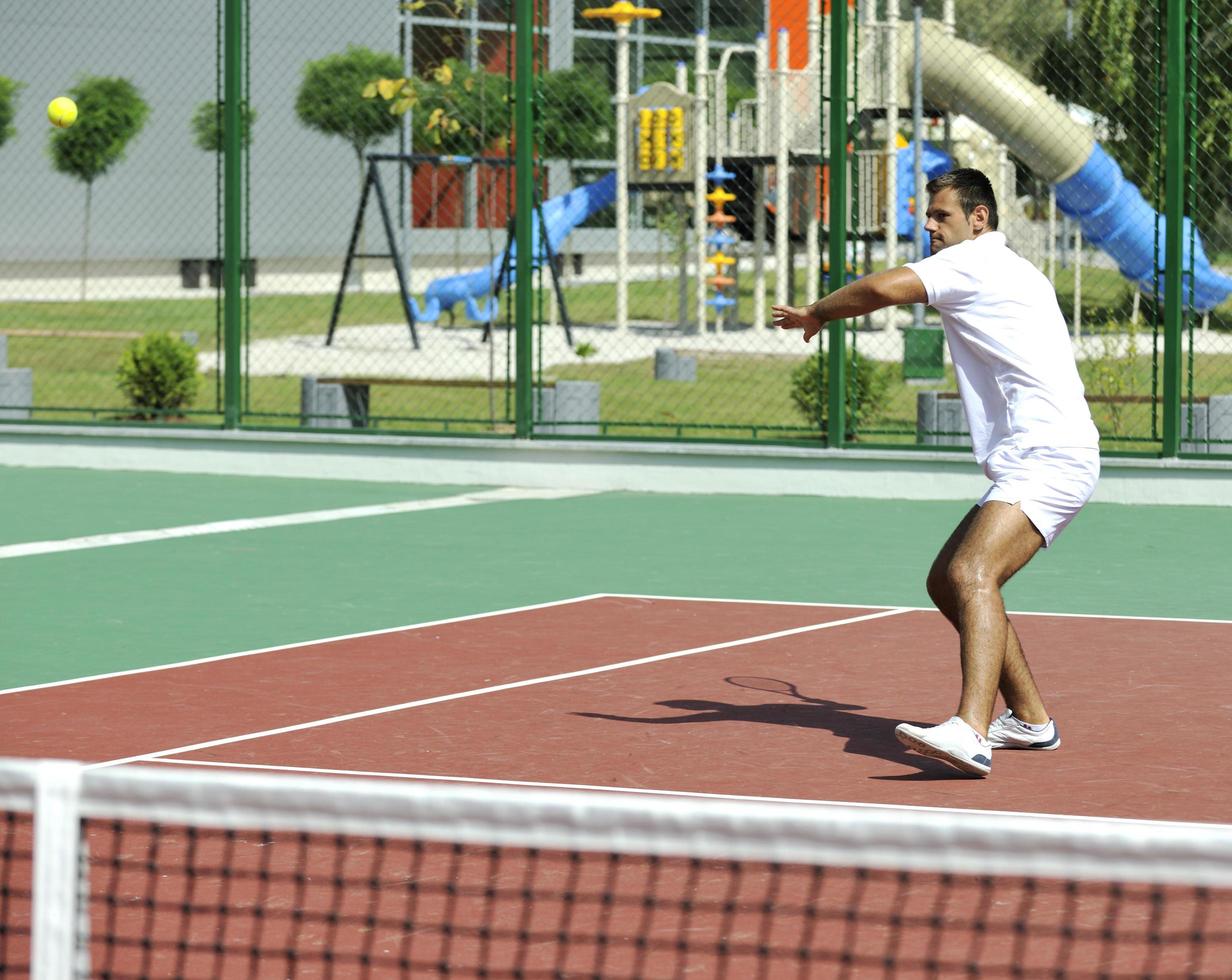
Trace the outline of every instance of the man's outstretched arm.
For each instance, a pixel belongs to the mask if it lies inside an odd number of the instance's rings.
[[[803,329],[805,343],[809,342],[828,321],[860,316],[888,306],[927,303],[927,294],[923,283],[916,273],[904,266],[866,276],[841,288],[806,307],[772,306],[773,323],[782,329]]]

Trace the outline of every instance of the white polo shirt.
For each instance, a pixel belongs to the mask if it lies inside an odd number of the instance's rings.
[[[975,458],[982,464],[996,452],[1009,448],[1098,448],[1098,433],[1093,423],[1075,363],[1071,342],[1051,283],[1032,264],[1012,251],[1001,232],[987,231],[977,237],[943,249],[918,262],[906,264],[924,283],[929,304],[940,312],[970,430]]]

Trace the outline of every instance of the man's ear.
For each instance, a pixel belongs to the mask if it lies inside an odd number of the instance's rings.
[[[972,209],[971,218],[974,230],[983,230],[987,228],[989,220],[989,210],[987,206],[982,204],[978,204]]]

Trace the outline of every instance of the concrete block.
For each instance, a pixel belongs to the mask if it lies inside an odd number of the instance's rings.
[[[1210,444],[1209,453],[1232,454],[1232,395],[1214,395],[1209,398],[1207,419]]]
[[[30,418],[33,401],[33,368],[8,368],[0,368],[0,420],[24,420]]]
[[[553,386],[536,389],[538,423],[536,427],[536,433],[556,435],[600,435],[600,383],[588,381],[559,381]]]
[[[1181,409],[1180,452],[1206,454],[1221,451],[1211,447],[1209,441],[1209,412],[1207,403],[1195,402],[1192,406],[1192,426],[1190,419],[1190,406],[1183,403]]]
[[[695,382],[697,377],[697,357],[692,355],[680,355],[674,350],[666,348],[658,348],[655,352],[654,374],[655,380],[662,380]]]
[[[315,377],[302,377],[301,382],[301,426],[316,428],[353,428],[343,387],[339,384],[319,384]],[[334,418],[322,418],[313,416],[341,416]]]
[[[961,400],[956,397],[946,397],[947,393],[932,391],[917,392],[917,443],[924,445],[970,446],[969,428]]]

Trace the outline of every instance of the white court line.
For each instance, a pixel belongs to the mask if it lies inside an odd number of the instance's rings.
[[[370,777],[414,781],[491,785],[537,789],[569,789],[609,793],[756,802],[804,804],[821,807],[850,807],[896,811],[957,812],[999,816],[1020,816],[1025,814],[1060,821],[1088,821],[1095,819],[1122,824],[1156,826],[1164,824],[1208,829],[1225,825],[1208,823],[1104,816],[1096,817],[1028,811],[1012,811],[850,801],[823,800],[808,798],[783,797],[587,784],[430,774],[416,774],[382,771],[353,770],[166,758],[149,760],[149,764],[232,769],[348,777]]]
[[[492,503],[523,500],[550,500],[594,494],[599,491],[502,487],[445,497],[248,518],[235,519],[172,527],[100,534],[57,540],[31,542],[0,546],[0,559],[16,558],[199,536],[321,523]]]
[[[0,689],[0,696],[158,671],[171,670],[219,661],[391,633],[425,628],[607,598],[710,603],[786,606],[808,608],[838,608],[911,611],[937,613],[934,607],[891,606],[867,603],[835,603],[756,599],[742,599],[604,592],[528,605],[374,630],[307,640],[294,643],[204,657],[191,660],[84,676],[5,689]],[[1039,611],[1009,611],[1008,615],[1065,618],[1122,620],[1148,622],[1232,625],[1232,620],[1067,613]]]
[[[603,593],[602,597],[669,601],[812,607],[883,609],[937,613],[937,609],[932,606],[925,607],[893,606],[858,602],[842,603],[807,602],[781,600],[697,597],[690,596],[618,593]],[[1232,625],[1232,620],[1195,618],[1071,613],[1040,611],[1019,611],[1007,610],[1007,615],[1059,618],[1122,620],[1146,622]]]
[[[315,639],[164,664],[123,670],[0,690],[0,696],[147,673],[170,670],[227,660],[381,635],[400,632],[408,632],[445,625],[590,601],[605,598],[605,594],[592,594],[582,596],[447,618],[437,620]]]
[[[95,769],[157,759],[247,741],[317,728],[445,702],[587,676],[709,652],[778,639],[893,616],[910,610],[892,609],[855,617],[816,624],[681,650],[600,666],[538,677],[365,710],[268,730],[227,737],[86,765],[84,769]]]

